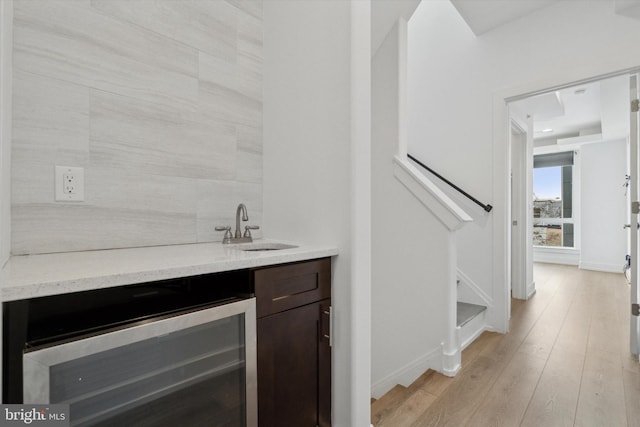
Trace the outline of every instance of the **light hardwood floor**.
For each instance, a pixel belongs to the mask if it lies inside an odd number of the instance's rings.
[[[376,427],[429,426],[607,426],[640,426],[640,364],[629,355],[629,287],[623,275],[580,270],[575,267],[549,264],[536,264],[534,270],[537,293],[528,301],[512,300],[512,314],[509,333],[505,335],[486,332],[463,352],[461,370],[455,378],[448,378],[432,371],[426,372],[408,388],[397,386],[380,399],[372,403],[372,421]]]

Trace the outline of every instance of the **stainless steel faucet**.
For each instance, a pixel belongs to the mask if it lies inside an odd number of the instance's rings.
[[[240,203],[237,208],[236,213],[236,218],[235,239],[238,239],[242,237],[242,235],[240,227],[240,215],[242,212],[242,221],[248,221],[248,218],[246,206],[242,203]]]
[[[251,225],[245,226],[244,234],[241,232],[240,221],[248,221],[248,216],[246,206],[242,203],[240,203],[237,208],[236,213],[236,220],[235,235],[231,235],[231,226],[216,226],[215,231],[226,231],[222,242],[223,244],[240,243],[247,243],[253,241],[250,229],[251,230],[259,229],[259,226]]]

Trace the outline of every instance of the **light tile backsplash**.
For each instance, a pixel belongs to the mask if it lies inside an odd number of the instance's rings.
[[[234,225],[236,205],[245,202],[252,225],[262,225],[262,28],[261,1],[246,0],[15,0],[14,23],[14,80],[12,166],[12,254],[27,254],[220,241],[223,233],[213,231],[216,225]],[[76,203],[54,202],[54,165],[85,167],[85,201]]]

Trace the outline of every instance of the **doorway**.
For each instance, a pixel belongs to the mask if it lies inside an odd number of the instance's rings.
[[[622,226],[629,223],[630,198],[628,185],[630,150],[629,84],[631,73],[626,72],[543,91],[509,100],[507,108],[511,126],[509,142],[510,154],[510,166],[511,246],[512,294],[514,298],[527,299],[533,294],[527,288],[529,278],[525,276],[526,269],[532,266],[534,261],[578,266],[579,269],[621,273],[630,250],[629,235]],[[526,225],[522,218],[532,221]],[[525,257],[531,251],[532,257]]]

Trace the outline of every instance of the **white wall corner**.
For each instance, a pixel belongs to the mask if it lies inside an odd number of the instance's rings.
[[[580,261],[579,265],[579,269],[586,270],[605,272],[612,273],[623,273],[623,261],[619,264],[594,263],[590,262],[584,262]]]
[[[527,283],[526,294],[526,298],[527,300],[531,298],[536,292],[535,284],[535,280],[531,282]]]
[[[11,142],[12,134],[11,130],[12,116],[12,69],[13,33],[13,0],[1,0],[0,5],[0,184],[0,268],[4,265],[10,256],[11,248],[11,222],[10,218],[11,206]]]
[[[351,397],[350,418],[351,425],[365,425],[370,423],[371,345],[371,170],[371,2],[351,2],[351,145],[351,196],[351,257],[351,293],[350,297],[351,325]]]
[[[472,218],[429,179],[417,170],[409,161],[398,156],[394,157],[394,176],[449,230],[454,231],[459,229],[467,223],[472,222]]]
[[[510,122],[505,93],[493,95],[493,124],[494,140],[492,145],[493,157],[493,183],[494,205],[492,217],[494,227],[492,231],[492,243],[491,247],[493,261],[492,272],[494,293],[497,297],[495,304],[495,316],[489,321],[499,332],[508,332],[510,315],[509,311],[511,254],[509,244],[511,223],[510,218],[510,197],[509,193],[510,185],[510,175],[509,171],[510,159],[510,146],[509,142]]]
[[[407,22],[403,17],[399,17],[397,24],[398,44],[398,125],[398,156],[403,159],[406,158],[408,151],[408,33]]]
[[[636,0],[614,0],[614,9],[617,14],[637,19],[640,19],[640,3]]]
[[[377,0],[371,2],[371,25],[372,29],[371,33],[371,47],[372,55],[374,55],[383,43],[386,37],[396,23],[398,17],[402,17],[408,21],[418,6],[421,0]]]

